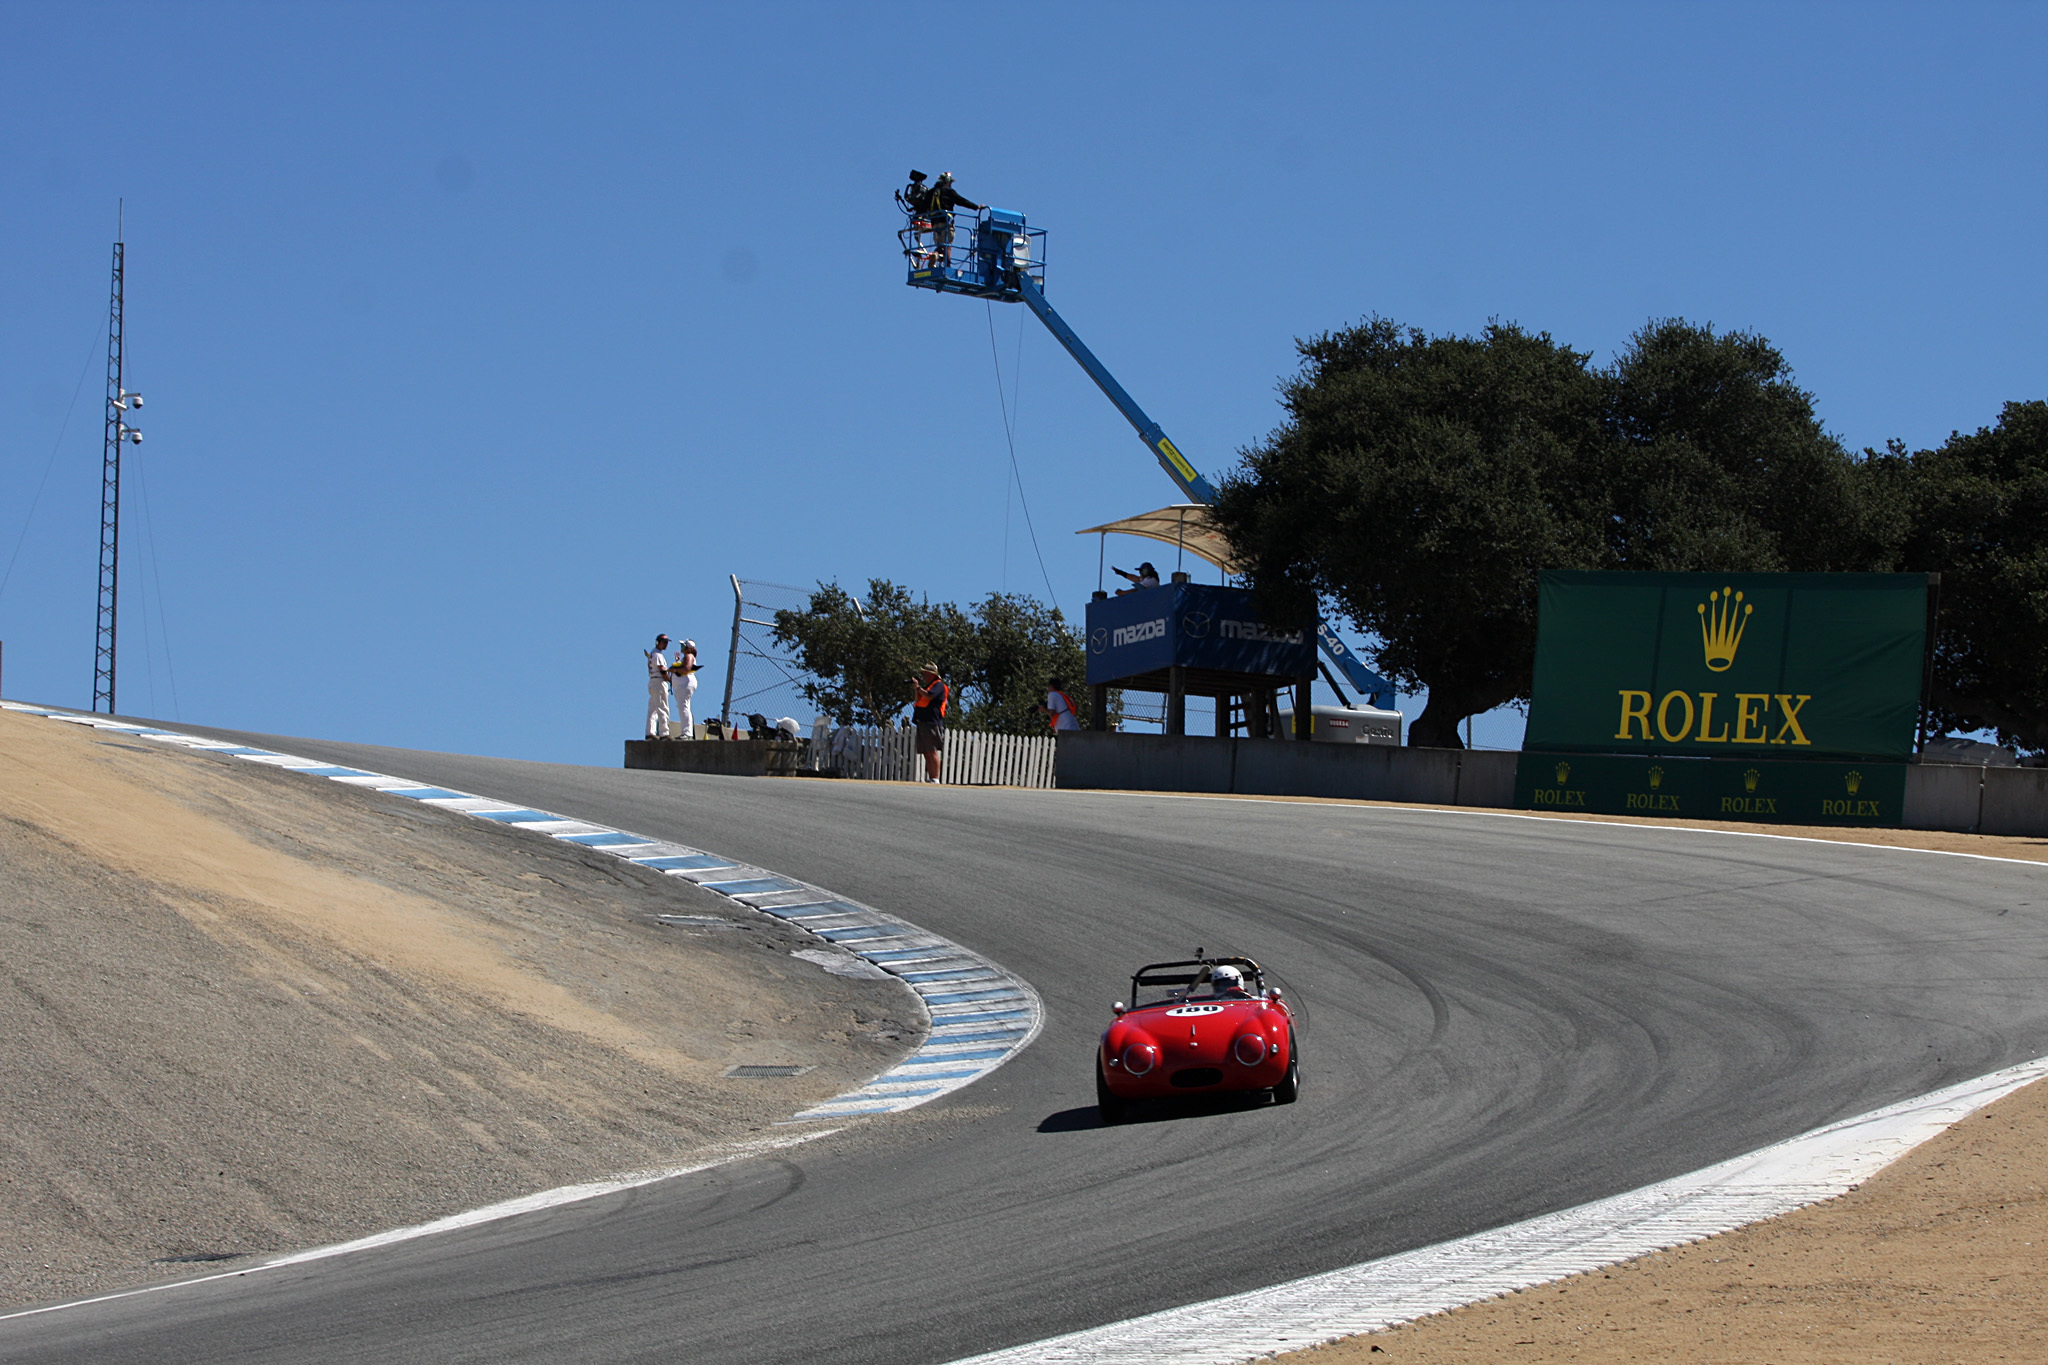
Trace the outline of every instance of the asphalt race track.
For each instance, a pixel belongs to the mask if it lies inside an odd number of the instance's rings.
[[[988,1081],[843,1138],[568,1208],[288,1269],[0,1323],[0,1357],[10,1361],[421,1361],[937,1362],[1375,1258],[1634,1188],[1877,1106],[2048,1052],[2048,868],[1800,841],[1457,813],[1157,797],[693,776],[538,764],[204,731],[515,801],[736,855],[903,915],[1020,971],[1043,993],[1049,1018],[1039,1042]],[[1107,1130],[1094,1121],[1090,1051],[1133,966],[1196,948],[1248,954],[1277,969],[1308,1014],[1300,1104],[1192,1111]]]

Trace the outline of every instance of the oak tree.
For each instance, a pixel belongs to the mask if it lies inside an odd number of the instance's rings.
[[[2036,751],[2048,750],[2048,401],[2007,402],[1995,426],[1953,435],[1942,446],[1906,457],[1896,445],[1884,460],[1910,508],[1911,527],[1900,565],[1909,570],[1940,573],[1930,720],[1943,729],[1995,729],[2001,742]]]
[[[1224,481],[1215,519],[1237,548],[1267,612],[1293,625],[1328,604],[1366,635],[1367,660],[1406,690],[1428,692],[1424,711],[1410,726],[1411,744],[1457,748],[1463,717],[1527,699],[1534,656],[1538,574],[1544,569],[1772,570],[1889,568],[1903,530],[1899,503],[1821,425],[1782,357],[1764,338],[1674,320],[1652,321],[1607,369],[1543,334],[1496,322],[1475,337],[1435,337],[1377,318],[1299,343],[1302,371],[1281,385],[1285,421]]]
[[[773,636],[793,652],[808,676],[800,685],[806,697],[841,724],[892,725],[913,699],[912,673],[924,662],[935,662],[953,688],[948,721],[957,728],[1027,734],[1047,733],[1047,720],[1035,711],[1054,676],[1069,682],[1068,694],[1086,721],[1089,701],[1082,686],[1086,664],[1081,642],[1060,611],[1026,595],[993,593],[970,609],[918,598],[905,586],[878,579],[870,582],[864,603],[835,583],[818,585],[804,611],[778,611]]]

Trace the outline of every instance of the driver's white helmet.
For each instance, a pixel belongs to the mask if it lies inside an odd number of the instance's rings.
[[[1213,969],[1211,976],[1211,985],[1214,993],[1222,994],[1228,991],[1243,989],[1243,978],[1239,970],[1233,966],[1219,965]]]

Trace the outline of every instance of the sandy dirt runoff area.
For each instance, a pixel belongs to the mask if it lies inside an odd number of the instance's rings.
[[[1476,1365],[1480,1362],[1611,1365],[1654,1360],[1709,1365],[1929,1365],[1934,1362],[2048,1362],[2048,1180],[2048,1081],[2009,1095],[1924,1144],[1850,1193],[1782,1217],[1676,1249],[1278,1359],[1296,1365]]]
[[[356,788],[30,716],[0,711],[0,1309],[233,1267],[272,1253],[346,1240],[561,1185],[686,1163],[882,1071],[922,1038],[921,1009],[898,981],[842,977],[790,954],[817,941],[694,886],[592,851]],[[725,1079],[726,1068],[748,1062],[812,1068],[792,1080]]]

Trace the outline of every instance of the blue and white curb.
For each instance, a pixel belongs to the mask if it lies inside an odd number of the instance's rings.
[[[785,921],[903,983],[916,996],[930,1026],[925,1042],[896,1065],[864,1084],[782,1121],[796,1123],[902,1112],[972,1084],[1000,1067],[1033,1041],[1043,1026],[1043,1003],[1030,984],[987,959],[910,922],[792,878],[711,852],[549,812],[375,772],[91,714],[2,701],[4,709],[244,760],[405,798],[588,848],[692,882],[741,905]]]
[[[1842,1195],[1928,1139],[2012,1091],[2048,1076],[2048,1058],[2041,1058],[1820,1128],[1771,1147],[1624,1194],[1490,1231],[1335,1271],[955,1361],[952,1365],[1233,1365],[1385,1328],[1714,1236]]]

